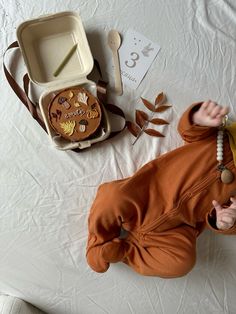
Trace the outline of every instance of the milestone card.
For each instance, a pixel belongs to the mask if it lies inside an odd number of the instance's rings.
[[[138,87],[152,63],[154,60],[160,49],[159,45],[153,42],[141,34],[131,29],[129,29],[126,33],[123,38],[122,44],[119,50],[120,65],[121,69],[122,81],[124,85],[127,85],[134,89]]]

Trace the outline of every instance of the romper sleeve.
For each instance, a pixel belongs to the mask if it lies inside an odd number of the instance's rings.
[[[202,102],[198,103],[195,103],[188,108],[183,114],[179,121],[178,128],[179,133],[185,142],[189,143],[197,141],[202,140],[216,133],[216,128],[212,127],[207,127],[195,125],[192,120],[192,117],[194,113],[195,112],[199,109],[202,104]]]

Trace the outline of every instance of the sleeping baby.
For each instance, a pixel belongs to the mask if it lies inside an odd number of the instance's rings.
[[[99,188],[90,212],[88,224],[89,234],[87,249],[87,262],[93,270],[99,272],[105,272],[109,267],[110,263],[123,262],[131,267],[140,274],[168,278],[183,276],[193,268],[196,258],[196,239],[206,226],[217,233],[230,234],[236,234],[236,189],[235,144],[236,140],[234,124],[228,126],[224,124],[228,109],[214,102],[209,101],[192,105],[182,116],[178,126],[178,130],[184,141],[185,145],[163,155],[145,165],[132,176],[127,178],[103,184]],[[125,230],[126,236],[121,236],[121,230]]]

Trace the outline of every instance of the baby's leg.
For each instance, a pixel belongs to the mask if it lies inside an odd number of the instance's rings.
[[[146,240],[152,245],[140,245],[136,240],[132,241],[132,236],[125,241],[129,244],[129,249],[127,250],[127,254],[123,261],[139,273],[143,275],[157,276],[167,278],[179,277],[187,274],[194,266],[196,258],[196,241],[197,231],[193,228],[185,225],[157,234]]]

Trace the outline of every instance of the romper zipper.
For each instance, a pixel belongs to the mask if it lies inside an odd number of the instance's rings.
[[[183,202],[187,200],[199,192],[204,190],[210,184],[217,180],[220,176],[215,172],[209,176],[205,179],[200,182],[200,183],[191,189],[191,192],[186,192],[180,199],[176,207],[164,214],[156,220],[155,220],[151,223],[140,228],[137,229],[138,233],[147,233],[151,231],[159,226],[169,218],[171,218],[176,215],[179,211],[179,209]],[[231,162],[227,164],[227,166],[231,166]]]

